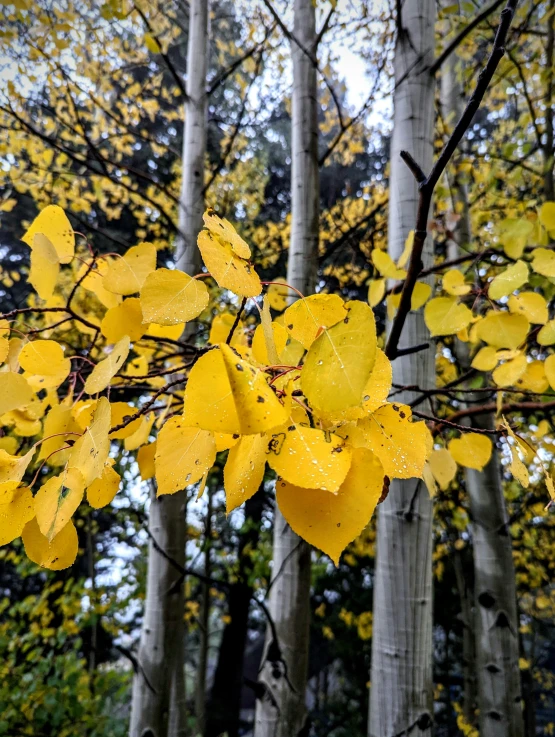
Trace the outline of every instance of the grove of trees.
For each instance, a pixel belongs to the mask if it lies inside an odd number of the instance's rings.
[[[532,737],[555,735],[555,516],[555,77],[555,0],[444,0],[151,0],[36,0],[5,0],[0,12],[0,736],[59,737]]]

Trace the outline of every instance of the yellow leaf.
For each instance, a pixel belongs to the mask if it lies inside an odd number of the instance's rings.
[[[549,388],[549,382],[547,378],[543,361],[535,360],[527,364],[526,370],[524,373],[516,383],[517,387],[525,391],[530,391],[536,393],[543,393]]]
[[[363,406],[364,414],[370,413],[376,410],[385,403],[391,390],[392,382],[392,367],[390,362],[383,351],[378,348],[376,354],[376,359],[372,371],[363,391]]]
[[[449,443],[448,449],[454,459],[459,465],[481,471],[489,461],[492,453],[492,442],[486,435],[470,432],[463,435],[459,438],[452,439]]]
[[[22,368],[31,375],[51,376],[55,375],[67,367],[68,360],[64,356],[63,348],[60,344],[53,340],[37,340],[26,343],[23,347],[19,355],[19,362]]]
[[[498,300],[512,293],[528,281],[529,275],[528,265],[519,259],[516,263],[511,265],[501,273],[496,276],[490,284],[488,290],[488,295],[491,299]]]
[[[354,449],[353,454],[353,464],[336,494],[331,494],[325,490],[300,488],[280,479],[276,484],[276,498],[279,508],[292,529],[301,537],[330,556],[337,566],[341,554],[348,544],[360,535],[370,520],[383,489],[384,471],[379,461],[371,451],[364,449]]]
[[[168,325],[164,326],[154,323],[150,323],[146,334],[153,337],[167,338],[173,340],[177,340],[181,337],[186,323],[181,322],[174,325]]]
[[[555,202],[546,202],[542,204],[539,213],[539,219],[541,223],[548,231],[555,230]]]
[[[138,417],[123,428],[115,432],[111,429],[121,424],[123,421],[137,413],[137,408],[125,402],[113,402],[110,404],[111,410],[110,437],[112,440],[129,438],[140,426],[142,417]]]
[[[548,320],[548,309],[546,300],[542,295],[534,292],[524,292],[517,295],[511,295],[508,301],[508,306],[511,313],[520,314],[524,315],[530,323],[537,324],[545,324]]]
[[[0,504],[0,545],[6,545],[21,536],[24,526],[35,516],[33,495],[28,487],[21,487],[15,490],[12,500],[8,503]]]
[[[116,343],[126,336],[128,336],[130,341],[134,342],[140,339],[146,331],[147,327],[143,322],[143,314],[141,308],[141,301],[137,298],[129,298],[106,312],[101,323],[101,331],[109,343]]]
[[[505,253],[511,258],[516,259],[521,258],[529,239],[532,235],[534,227],[532,222],[523,218],[507,218],[499,223],[498,227],[500,240],[503,245]]]
[[[442,281],[442,289],[452,296],[462,296],[468,294],[471,290],[472,286],[466,283],[463,273],[456,269],[451,269],[444,274]]]
[[[539,274],[548,277],[555,277],[555,252],[551,250],[543,248],[536,248],[532,253],[532,269]]]
[[[87,499],[91,507],[96,508],[102,508],[111,503],[117,493],[121,481],[121,477],[112,467],[108,462],[104,467],[102,475],[93,481],[87,490]]]
[[[529,484],[529,474],[526,467],[520,458],[516,446],[510,446],[511,455],[512,459],[509,468],[511,473],[521,484],[524,488],[528,488]]]
[[[274,331],[272,326],[272,322],[270,308],[268,300],[264,297],[263,302],[263,307],[260,314],[261,318],[261,325],[263,332],[267,359],[271,365],[277,365],[279,362],[278,351],[276,348],[276,343],[274,337]],[[285,330],[282,326],[278,326],[277,331],[278,333],[281,329],[285,334],[282,348],[284,348],[287,341],[287,334]]]
[[[271,359],[268,353],[268,344],[264,333],[264,329],[262,325],[258,325],[254,333],[252,343],[252,354],[255,360],[264,366],[275,365],[280,364],[280,356],[285,348],[289,337],[287,332],[283,326],[273,321],[271,325],[273,350],[275,354]]]
[[[12,501],[15,491],[23,477],[32,459],[35,451],[33,447],[28,453],[23,456],[12,456],[5,450],[0,448],[0,505],[8,503]]]
[[[529,323],[524,315],[518,314],[511,314],[507,312],[490,311],[484,318],[477,323],[476,328],[477,337],[492,346],[499,348],[504,348],[515,349],[525,340],[529,327]]]
[[[40,212],[22,238],[23,242],[33,249],[34,245],[34,238],[35,234],[40,233],[50,240],[58,255],[60,263],[64,264],[70,262],[73,258],[75,247],[75,241],[74,232],[70,222],[61,207],[54,205],[49,205]]]
[[[110,402],[103,396],[99,400],[93,415],[91,424],[73,446],[68,463],[69,468],[76,468],[82,473],[86,488],[95,479],[101,476],[109,452],[110,444],[108,434],[110,429],[111,415]]]
[[[174,493],[200,480],[206,471],[210,469],[215,461],[216,451],[213,433],[193,427],[188,427],[182,417],[172,417],[163,426],[158,436],[155,459],[156,479],[158,487],[158,496]]]
[[[459,332],[465,328],[470,324],[472,317],[472,312],[466,305],[459,303],[456,297],[435,297],[426,304],[424,315],[425,322],[432,336],[450,335]]]
[[[28,404],[32,401],[34,395],[28,382],[22,375],[9,371],[7,372],[0,372],[0,416],[8,412]]]
[[[373,307],[377,306],[382,300],[385,294],[386,284],[386,279],[376,279],[370,281],[368,292],[368,302],[372,308]]]
[[[277,277],[273,280],[281,284],[270,284],[267,289],[267,296],[271,308],[281,313],[287,306],[288,302],[288,291],[287,287],[281,285],[287,282],[285,277]]]
[[[52,297],[58,277],[60,268],[59,257],[55,249],[50,240],[41,234],[37,233],[34,237],[34,242],[30,257],[30,263],[29,282],[34,288],[41,299],[48,300]]]
[[[240,424],[222,354],[219,349],[214,349],[205,354],[198,359],[190,371],[186,386],[184,398],[184,418],[186,426],[192,426],[220,433],[240,434]]]
[[[284,423],[287,419],[287,413],[268,384],[265,375],[246,361],[240,359],[230,347],[225,344],[221,344],[220,349],[227,374],[239,422],[239,433],[243,435],[262,433]]]
[[[419,309],[426,303],[430,296],[432,290],[429,284],[422,282],[416,282],[411,298],[411,310],[415,311]],[[387,300],[388,317],[391,321],[393,319],[401,301],[401,291],[388,295]]]
[[[447,449],[440,449],[438,450],[433,450],[429,458],[430,469],[441,490],[445,491],[449,486],[452,480],[456,477],[457,465],[450,453]]]
[[[126,451],[130,451],[135,450],[148,441],[151,430],[155,420],[155,416],[153,412],[148,415],[140,418],[140,423],[133,433],[124,439],[124,447]]]
[[[490,346],[485,346],[480,349],[474,357],[471,364],[472,367],[480,371],[490,371],[494,369],[498,362],[497,352],[495,348]]]
[[[551,388],[555,390],[555,354],[550,354],[546,359],[544,363],[544,368],[547,379]]]
[[[201,280],[192,278],[182,271],[166,269],[158,269],[147,276],[141,290],[140,298],[144,322],[151,322],[165,326],[169,326],[190,321],[198,317],[208,304],[209,300],[209,295],[207,287]]]
[[[302,390],[312,407],[324,412],[333,412],[360,405],[363,398],[363,392],[375,362],[377,346],[375,322],[373,313],[369,306],[359,300],[346,303],[347,314],[343,320],[322,333],[312,344],[305,359],[301,375]]]
[[[51,541],[41,533],[36,519],[32,519],[25,526],[22,533],[22,538],[26,553],[29,559],[38,565],[51,570],[62,570],[72,565],[76,558],[78,550],[78,541],[76,529],[70,520],[56,537]]]
[[[96,268],[92,270],[85,276],[87,269],[87,265],[83,264],[76,276],[77,281],[82,278],[81,286],[88,291],[92,292],[96,296],[103,306],[109,309],[120,303],[122,299],[120,295],[117,295],[105,289],[103,277],[108,273],[112,262],[105,258],[97,260]]]
[[[437,495],[438,487],[436,480],[432,472],[429,462],[426,462],[423,469],[422,478],[426,486],[428,491],[431,498],[433,498]]]
[[[137,454],[137,461],[139,468],[142,481],[143,480],[147,480],[154,477],[155,473],[155,463],[156,441],[155,441],[147,445],[140,447]]]
[[[405,242],[404,249],[402,253],[397,262],[397,266],[400,268],[404,268],[408,262],[410,255],[412,251],[414,240],[414,232],[412,229],[409,233]]]
[[[154,36],[149,33],[145,33],[143,39],[144,37],[144,42],[146,47],[151,53],[156,54],[161,53],[161,48],[158,42]]]
[[[234,435],[225,433],[215,433],[216,452],[219,452],[230,449],[240,440],[240,436],[237,434]]]
[[[48,459],[49,465],[54,466],[66,465],[65,464],[69,456],[69,449],[61,451],[59,450],[66,446],[70,440],[72,443],[76,438],[75,433],[81,434],[81,429],[74,419],[72,413],[71,407],[66,404],[59,404],[53,406],[48,413],[45,420],[43,434],[44,439],[41,445],[38,460]]]
[[[35,509],[36,519],[41,533],[50,541],[61,531],[71,518],[78,507],[84,495],[84,479],[82,473],[76,468],[66,468],[60,475],[50,478],[39,490],[35,498]]]
[[[231,245],[225,242],[208,230],[202,230],[198,237],[198,244],[205,266],[220,287],[228,289],[238,295],[245,297],[251,297],[259,295],[262,289],[259,277],[250,263],[236,254]]]
[[[263,480],[268,442],[268,438],[263,435],[248,435],[241,438],[238,443],[230,449],[224,469],[224,485],[226,496],[226,513],[228,514],[254,495],[261,485]]]
[[[555,344],[555,320],[551,320],[545,324],[539,331],[536,338],[539,345],[545,346]]]
[[[311,427],[293,423],[278,429],[268,439],[268,464],[284,479],[303,488],[322,489],[335,494],[345,478],[351,464],[351,449],[345,446],[345,441],[340,436]]]
[[[101,392],[107,387],[114,376],[123,368],[129,352],[130,340],[128,336],[124,336],[121,340],[116,343],[107,358],[97,364],[87,379],[85,385],[85,391],[89,394],[95,394]]]
[[[385,474],[391,478],[402,478],[421,477],[425,463],[429,454],[428,450],[429,432],[424,422],[411,422],[412,411],[408,406],[392,403],[384,405],[359,423],[369,449],[373,451],[382,463]]]
[[[115,294],[127,296],[140,291],[148,275],[156,269],[156,247],[149,243],[142,243],[129,249],[122,258],[114,259],[103,278],[103,285],[106,290]]]
[[[213,345],[227,342],[232,327],[236,319],[235,315],[226,312],[215,316],[211,324],[208,342]],[[245,330],[245,325],[240,319],[235,329],[230,344],[234,348],[246,347],[248,343]]]
[[[496,385],[500,387],[507,387],[515,385],[518,380],[525,372],[527,368],[527,360],[525,354],[520,354],[512,359],[505,362],[497,367],[493,372],[492,376]]]
[[[250,259],[251,255],[251,251],[248,245],[239,235],[233,226],[228,220],[217,215],[212,208],[208,208],[202,217],[206,228],[225,243],[230,245],[235,254],[243,259]]]
[[[382,277],[398,280],[406,278],[406,270],[397,267],[389,254],[379,249],[374,249],[371,254],[372,262]]]
[[[346,317],[346,310],[343,300],[338,295],[324,294],[316,294],[296,301],[286,310],[283,316],[283,324],[291,336],[302,344],[307,351],[323,329],[331,327]]]

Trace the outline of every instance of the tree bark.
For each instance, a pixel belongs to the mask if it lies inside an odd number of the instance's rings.
[[[257,702],[255,721],[255,737],[293,737],[300,733],[306,722],[305,694],[308,668],[310,605],[310,547],[294,533],[276,507],[274,526],[273,561],[273,576],[269,607],[274,622],[278,643],[274,642],[272,632],[268,629],[260,681],[265,684],[274,702],[269,697]],[[294,0],[294,37],[291,41],[293,68],[292,126],[292,222],[287,274],[288,283],[306,295],[313,291],[316,279],[318,251],[319,186],[316,67],[311,59],[316,52],[315,6],[312,0]]]
[[[138,657],[138,669],[133,682],[130,728],[130,737],[164,737],[170,734],[168,727],[171,722],[175,729],[184,727],[184,714],[182,719],[175,713],[170,714],[172,682],[179,683],[175,676],[180,673],[183,682],[184,655],[183,640],[180,636],[184,620],[183,581],[179,566],[183,567],[185,562],[185,550],[181,537],[184,526],[184,496],[179,494],[157,498],[153,484],[149,517],[150,540],[148,558],[147,591]],[[184,728],[181,732],[175,731],[171,735],[184,735]]]
[[[202,594],[199,621],[200,632],[198,665],[196,677],[195,704],[195,710],[197,721],[196,729],[199,735],[204,734],[206,713],[206,685],[208,658],[209,636],[210,598],[211,556],[212,522],[213,507],[212,502],[212,491],[207,484],[207,498],[208,504],[205,521],[204,570],[205,581],[201,584]]]
[[[554,72],[553,67],[555,59],[555,19],[554,15],[555,7],[555,0],[549,0],[547,7],[546,50],[546,59],[545,96],[544,100],[545,108],[545,140],[543,149],[544,165],[544,196],[547,202],[555,200],[554,165],[554,132],[553,109],[553,90]]]
[[[134,677],[129,737],[185,737],[186,729],[184,589],[182,573],[178,569],[185,561],[187,495],[185,491],[157,499],[153,490],[148,527],[156,543],[151,540],[149,546],[147,590],[138,659],[140,669]],[[190,0],[189,7],[190,18],[188,44],[182,187],[179,211],[179,235],[176,242],[176,263],[178,268],[192,275],[200,270],[200,256],[196,241],[202,225],[204,170],[204,160],[206,145],[206,79],[207,67],[209,0]],[[167,556],[178,564],[173,565]]]
[[[502,475],[498,454],[494,451],[491,460],[482,472],[465,468],[466,487],[472,521],[475,590],[474,594],[477,683],[478,724],[481,737],[520,737],[523,733],[519,662],[518,619],[516,605],[516,586],[512,552],[512,544],[508,529],[508,516],[503,492]],[[442,76],[442,104],[445,121],[452,126],[462,111],[462,88],[458,78],[457,57],[454,53],[447,61]],[[470,244],[471,236],[467,191],[463,183],[455,179],[451,184],[453,206],[461,215],[460,225],[449,245],[448,258],[455,258],[460,255],[460,247]],[[468,347],[458,341],[454,347],[464,372],[469,366]],[[473,419],[473,426],[493,428],[493,416]],[[473,694],[465,694],[465,714],[473,699]],[[470,395],[471,401],[480,401],[478,395]]]
[[[369,728],[369,737],[392,737],[403,734],[431,736],[433,721],[432,657],[432,504],[424,484],[418,478],[392,482],[389,495],[380,507],[378,516],[377,553],[374,586],[374,611]],[[400,257],[406,238],[416,223],[418,192],[413,175],[401,160],[400,151],[406,148],[427,172],[432,166],[434,125],[434,80],[427,70],[434,59],[435,0],[406,0],[398,10],[394,68],[395,74],[394,119],[391,147],[390,194],[388,235],[388,251],[393,258]],[[433,386],[435,379],[435,357],[432,349],[399,358],[393,362],[393,382],[403,385]],[[421,313],[409,313],[401,340],[404,348],[428,341],[429,335]],[[424,269],[433,261],[433,242],[428,238],[423,253]],[[405,391],[401,401],[409,401],[413,395]]]
[[[219,737],[225,733],[230,737],[238,737],[239,733],[245,647],[247,639],[249,610],[253,592],[251,580],[253,569],[253,560],[250,554],[258,546],[264,501],[262,488],[245,503],[245,524],[240,536],[237,553],[239,567],[236,580],[230,587],[228,597],[228,612],[229,620],[225,626],[219,650],[217,665],[206,713],[206,722],[205,737]]]
[[[198,234],[202,227],[202,216],[204,208],[204,163],[206,148],[207,110],[206,81],[208,62],[208,29],[210,0],[189,0],[189,30],[187,60],[187,74],[184,135],[183,140],[183,169],[178,224],[179,234],[176,241],[176,263],[178,268],[192,276],[200,270],[201,261],[197,241]]]

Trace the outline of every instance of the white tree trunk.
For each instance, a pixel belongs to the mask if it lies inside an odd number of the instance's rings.
[[[206,150],[207,108],[206,83],[208,60],[208,46],[209,0],[189,0],[189,31],[187,61],[187,74],[184,135],[183,140],[183,171],[178,224],[179,234],[176,244],[176,263],[178,268],[192,276],[200,270],[201,261],[197,241],[198,234],[202,227],[202,216],[204,208],[204,162]]]
[[[182,636],[184,617],[183,584],[182,575],[177,566],[184,567],[185,551],[182,539],[185,515],[183,493],[157,499],[153,488],[149,517],[149,529],[153,539],[149,541],[147,587],[145,606],[138,657],[138,671],[135,675],[133,686],[130,727],[130,737],[165,737],[170,734],[168,727],[170,723],[175,726],[172,735],[184,737],[184,720],[185,714],[183,702],[183,719],[170,708],[173,682],[179,683],[179,673],[183,684],[184,653]],[[177,565],[172,564],[169,556]],[[160,549],[168,555],[161,554]]]
[[[503,492],[502,473],[498,455],[494,452],[490,461],[482,472],[466,468],[465,477],[472,522],[475,591],[474,598],[476,609],[474,622],[476,645],[478,723],[481,737],[522,737],[524,730],[521,702],[518,623],[515,574],[512,555],[512,543],[508,528],[508,516]],[[459,80],[460,68],[454,53],[447,61],[442,73],[442,109],[447,126],[452,128],[462,111],[462,90]],[[449,245],[449,258],[455,258],[460,254],[459,247],[471,243],[471,231],[467,193],[464,184],[456,180],[451,182],[454,208],[462,215],[454,238]],[[456,350],[464,372],[469,362],[467,346],[457,342]],[[472,426],[493,429],[493,417],[486,416],[474,420]],[[480,402],[480,395],[469,395],[472,402]]]
[[[149,528],[157,544],[150,542],[145,610],[138,656],[139,670],[134,679],[129,737],[186,737],[186,709],[184,668],[185,660],[185,638],[183,577],[178,568],[185,563],[187,493],[183,491],[157,499],[153,493],[149,517]],[[202,225],[205,150],[206,146],[206,88],[209,4],[208,0],[190,0],[184,137],[183,144],[183,172],[179,214],[179,236],[176,243],[176,263],[178,268],[191,275],[199,272],[201,260],[197,245],[197,237]],[[160,553],[158,547],[167,554]]]
[[[482,472],[466,469],[465,476],[472,523],[474,570],[475,631],[479,721],[480,737],[521,737],[524,727],[522,715],[519,660],[518,619],[516,605],[516,586],[511,543],[499,458],[496,452]],[[459,80],[460,68],[455,53],[447,61],[442,72],[441,92],[443,115],[448,128],[452,128],[462,112],[462,90]],[[466,188],[462,182],[456,180],[451,182],[454,206],[461,217],[453,239],[449,245],[449,259],[460,255],[459,247],[471,242],[471,229]],[[457,343],[457,353],[464,372],[469,362],[467,345]],[[473,421],[475,427],[493,429],[493,420],[490,415]],[[479,395],[469,395],[473,402],[480,402]]]
[[[267,629],[264,664],[260,677],[277,703],[277,708],[269,698],[257,702],[255,721],[255,737],[295,737],[302,730],[306,719],[305,696],[308,667],[310,607],[310,547],[292,531],[276,507],[274,527],[273,560],[273,578],[269,607],[276,628],[282,663],[269,662],[274,652],[271,629]],[[287,282],[306,295],[313,292],[316,279],[318,254],[319,184],[316,68],[305,51],[315,54],[315,9],[312,0],[295,0],[294,34],[299,43],[291,42],[293,65],[292,126],[292,224],[287,275]]]
[[[378,512],[377,553],[374,586],[374,612],[369,729],[369,737],[392,737],[406,734],[431,737],[433,720],[432,660],[432,504],[424,483],[417,479],[393,482],[388,496]],[[432,165],[434,125],[434,80],[427,70],[434,56],[435,0],[406,0],[402,5],[395,51],[395,69],[394,122],[391,146],[391,156],[388,249],[394,259],[400,255],[409,232],[415,227],[418,197],[417,186],[412,175],[400,158],[400,150],[407,149],[427,173]],[[393,379],[395,383],[430,388],[435,382],[435,350],[429,349],[394,360]],[[409,314],[399,347],[411,347],[430,339],[421,311]],[[433,242],[428,238],[423,254],[424,268],[433,261]],[[409,401],[413,395],[405,391],[399,401]]]

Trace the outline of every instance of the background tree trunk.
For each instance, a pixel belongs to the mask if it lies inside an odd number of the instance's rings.
[[[227,600],[229,621],[225,625],[218,655],[218,661],[206,713],[206,722],[205,737],[218,737],[223,734],[233,737],[238,737],[240,724],[241,695],[243,684],[243,672],[249,613],[253,590],[251,579],[254,562],[250,551],[255,551],[258,544],[264,504],[264,493],[262,488],[245,503],[245,523],[240,534],[237,552],[238,564],[237,580],[230,586]]]
[[[274,526],[273,577],[269,606],[278,640],[274,644],[271,630],[267,631],[264,664],[259,678],[267,687],[277,705],[267,698],[257,702],[255,725],[255,737],[292,737],[300,733],[306,721],[305,696],[308,665],[310,607],[310,547],[292,531],[276,506]],[[317,96],[316,69],[307,51],[312,55],[316,52],[315,8],[312,0],[294,0],[294,35],[298,42],[291,41],[293,68],[292,125],[292,223],[287,275],[288,283],[306,295],[312,292],[316,281],[318,250],[319,186]],[[271,662],[276,654],[277,643],[282,662]]]
[[[149,520],[150,534],[146,598],[138,658],[139,669],[134,678],[131,710],[130,737],[163,737],[170,734],[168,727],[170,723],[175,730],[172,735],[184,735],[185,705],[173,690],[179,683],[179,673],[183,684],[184,653],[182,632],[184,620],[183,579],[179,566],[183,567],[185,562],[185,549],[182,540],[185,512],[185,495],[179,494],[157,498],[153,484]],[[171,695],[175,697],[174,710],[179,706],[183,709],[183,719],[174,713],[170,714]]]
[[[512,543],[508,528],[508,516],[503,492],[502,475],[498,454],[494,451],[491,460],[481,473],[472,469],[465,469],[466,486],[472,520],[475,592],[474,601],[476,608],[474,621],[476,645],[478,723],[482,737],[517,737],[523,734],[519,662],[518,619],[516,605],[516,584],[512,553]],[[446,62],[442,75],[442,105],[445,124],[451,129],[462,113],[462,87],[458,75],[457,55],[453,54]],[[471,229],[466,186],[456,178],[451,183],[453,207],[461,216],[455,235],[449,245],[448,258],[455,258],[460,255],[460,249],[471,242]],[[470,364],[467,345],[457,342],[455,348],[463,372]],[[494,425],[493,416],[473,419],[473,427],[492,429]],[[479,395],[470,395],[471,401],[480,401]]]
[[[374,587],[374,612],[369,730],[370,737],[392,737],[403,734],[431,735],[433,720],[432,657],[432,504],[424,484],[418,478],[393,482],[388,496],[378,512],[377,554]],[[400,256],[406,239],[416,222],[418,192],[413,176],[400,157],[400,150],[407,149],[427,172],[432,166],[434,125],[434,80],[427,70],[434,57],[435,0],[406,0],[398,9],[395,66],[394,122],[391,146],[391,155],[388,248],[393,259]],[[433,386],[435,379],[435,352],[431,349],[400,358],[393,362],[393,382],[403,385]],[[401,340],[401,348],[423,343],[430,338],[421,312],[409,314]],[[423,252],[424,269],[433,259],[433,243],[429,238]],[[412,395],[406,391],[399,400],[409,401]]]
[[[186,731],[184,594],[183,577],[177,566],[184,567],[185,559],[187,494],[182,491],[159,499],[152,493],[149,522],[150,532],[156,542],[150,541],[146,601],[138,658],[140,668],[134,679],[129,737],[145,737],[151,729],[151,737],[185,737]],[[204,172],[204,160],[206,145],[206,90],[209,0],[190,0],[184,137],[182,190],[179,212],[179,236],[176,243],[176,266],[190,275],[197,273],[200,267],[200,255],[195,241],[202,226]],[[167,556],[177,563],[173,565]]]

